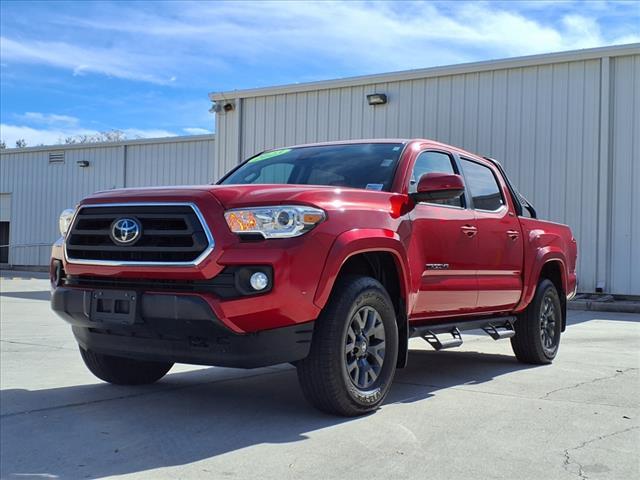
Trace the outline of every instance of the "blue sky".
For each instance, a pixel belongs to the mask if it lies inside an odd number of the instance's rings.
[[[284,84],[608,45],[640,42],[640,7],[638,2],[577,1],[557,2],[535,1],[490,2],[234,2],[18,2],[1,0],[0,79],[0,135],[10,148],[17,138],[25,138],[29,145],[56,143],[62,137],[114,129],[123,130],[129,138],[207,133],[214,129],[207,92]]]

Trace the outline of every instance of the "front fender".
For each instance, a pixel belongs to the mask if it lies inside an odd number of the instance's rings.
[[[344,263],[351,257],[360,253],[373,252],[387,252],[393,255],[400,278],[401,295],[406,298],[410,283],[410,272],[407,261],[407,256],[405,247],[397,233],[387,229],[354,229],[342,233],[335,240],[330,250],[319,281],[314,298],[315,305],[320,308],[324,308],[328,300],[335,282]]]
[[[56,240],[52,246],[51,255],[51,260],[55,260],[54,259],[62,261],[64,257],[63,256],[63,244],[64,240],[62,236]]]

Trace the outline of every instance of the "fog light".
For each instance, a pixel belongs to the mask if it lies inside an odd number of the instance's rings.
[[[52,290],[62,285],[65,276],[61,260],[54,260],[51,264],[50,270],[50,274],[51,290]]]
[[[251,275],[250,279],[250,283],[251,287],[255,290],[263,290],[268,286],[269,282],[269,278],[265,273],[261,272],[256,272]]]

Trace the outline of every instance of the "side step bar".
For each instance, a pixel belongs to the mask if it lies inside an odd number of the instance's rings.
[[[443,340],[439,338],[436,334],[430,331],[425,332],[421,337],[426,341],[437,351],[444,349],[452,348],[461,346],[463,342],[460,331],[456,328],[450,331],[451,337],[450,339]]]
[[[508,321],[502,325],[496,325],[490,324],[483,328],[484,331],[495,340],[497,340],[514,337],[515,331],[512,323]]]
[[[425,325],[412,327],[410,331],[410,337],[418,337],[422,338],[433,347],[436,351],[461,346],[463,342],[461,335],[461,331],[468,330],[481,329],[495,340],[510,338],[514,336],[515,332],[513,324],[516,320],[516,316],[505,316],[501,317],[490,317],[451,323]],[[442,339],[438,335],[449,334],[451,338]]]

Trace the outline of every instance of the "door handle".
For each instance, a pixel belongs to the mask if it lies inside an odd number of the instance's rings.
[[[467,237],[471,238],[473,237],[477,234],[478,230],[475,226],[469,225],[462,225],[461,230]]]
[[[507,230],[506,233],[508,237],[512,240],[517,240],[519,236],[519,232],[516,230]]]

